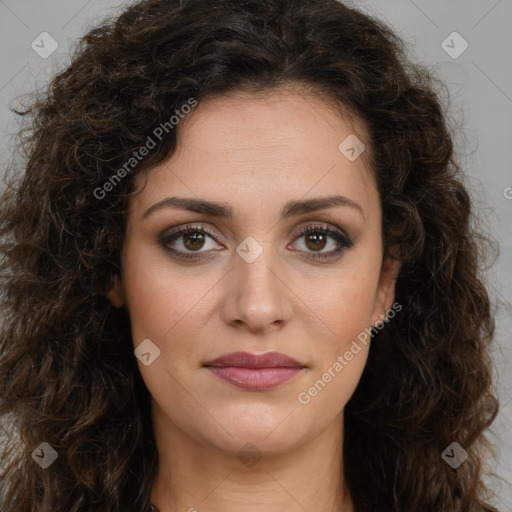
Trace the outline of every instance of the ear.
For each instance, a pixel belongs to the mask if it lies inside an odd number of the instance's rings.
[[[395,295],[395,284],[401,265],[401,261],[390,257],[387,257],[382,266],[382,267],[375,299],[373,315],[372,316],[372,325],[376,325],[382,322],[393,303]]]
[[[119,275],[115,273],[110,279],[108,289],[106,295],[112,305],[117,308],[121,308],[125,304],[125,300],[123,288]]]

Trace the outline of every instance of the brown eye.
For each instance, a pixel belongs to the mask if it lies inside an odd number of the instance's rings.
[[[183,235],[182,234],[183,241],[183,245],[188,249],[192,251],[196,251],[200,249],[204,246],[205,240],[205,234],[198,231],[192,231]]]
[[[219,245],[216,245],[215,235],[202,225],[200,226],[181,226],[167,235],[163,236],[160,240],[160,244],[163,248],[179,258],[191,258],[204,257],[213,250],[218,250]]]
[[[160,244],[165,250],[182,259],[206,258],[212,255],[213,251],[223,250],[223,246],[215,245],[216,235],[203,225],[201,226],[181,226],[160,239]],[[294,245],[298,245],[298,252],[305,253],[306,258],[317,260],[338,258],[344,250],[351,248],[354,244],[348,236],[340,229],[336,229],[323,225],[309,226],[300,233],[295,240],[303,239],[302,243],[294,243],[291,248],[297,250]]]
[[[339,257],[344,250],[349,249],[355,245],[350,238],[339,229],[335,229],[325,225],[317,225],[315,226],[309,226],[305,229],[297,236],[296,240],[304,239],[303,250],[299,244],[299,249],[306,254],[307,258],[320,260],[325,259],[333,259]],[[330,250],[323,250],[330,247]]]
[[[306,242],[306,246],[310,249],[314,251],[320,251],[326,247],[327,241],[327,236],[322,233],[313,233],[305,235]]]

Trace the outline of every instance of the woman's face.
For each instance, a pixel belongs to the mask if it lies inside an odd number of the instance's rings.
[[[179,124],[178,150],[167,161],[135,179],[142,192],[131,200],[122,259],[122,275],[113,282],[108,298],[117,306],[124,304],[129,309],[134,347],[138,347],[139,369],[153,399],[154,428],[183,433],[200,445],[236,452],[249,441],[262,452],[278,454],[314,439],[329,427],[342,425],[343,409],[355,389],[366,362],[369,344],[361,343],[361,333],[380,320],[393,303],[396,266],[390,262],[382,267],[381,211],[378,192],[366,166],[366,155],[353,136],[365,142],[365,128],[358,120],[353,126],[325,102],[297,90],[283,90],[260,96],[232,94],[203,101]],[[295,359],[303,369],[207,368],[205,363],[235,351],[257,355],[273,351]],[[172,197],[206,204],[193,211],[166,199]],[[189,233],[175,233],[177,226],[190,228]],[[337,196],[330,207],[320,201]]]

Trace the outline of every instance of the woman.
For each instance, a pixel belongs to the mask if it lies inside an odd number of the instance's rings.
[[[27,150],[26,173],[13,178],[1,202],[2,296],[3,316],[0,356],[1,413],[10,438],[3,450],[2,511],[88,511],[313,511],[329,512],[492,511],[482,479],[487,429],[497,414],[487,347],[494,333],[488,295],[481,274],[485,238],[474,228],[470,198],[452,151],[452,140],[430,71],[407,61],[401,40],[381,22],[333,0],[247,0],[183,1],[145,0],[86,34],[69,67],[53,79],[48,92],[21,113],[33,121],[33,131],[21,140]]]

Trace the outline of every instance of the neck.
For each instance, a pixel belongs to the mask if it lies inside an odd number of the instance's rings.
[[[198,441],[179,429],[158,409],[153,409],[153,421],[159,457],[159,465],[150,500],[161,512],[175,512],[183,510],[190,512],[280,512],[284,510],[291,512],[317,511],[328,512],[353,512],[354,508],[344,476],[342,462],[343,416],[339,416],[322,432],[318,433],[298,446],[285,452],[266,452],[264,440],[250,445],[245,441],[236,445],[245,448],[229,451]]]

